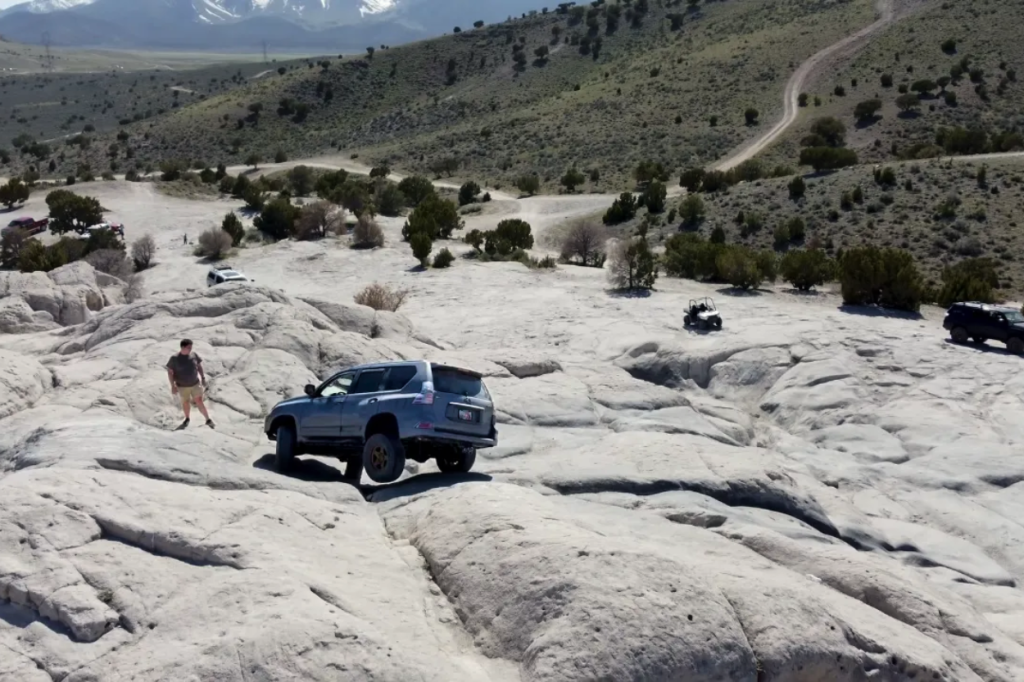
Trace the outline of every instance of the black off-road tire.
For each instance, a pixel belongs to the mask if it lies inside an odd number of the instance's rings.
[[[691,319],[689,315],[689,314],[685,315],[684,316],[684,326],[688,328],[691,324]]]
[[[406,460],[404,447],[398,438],[390,434],[378,433],[370,436],[364,445],[362,457],[362,465],[368,477],[376,483],[389,483],[398,479],[404,471]]]
[[[475,448],[465,448],[443,455],[438,455],[435,460],[439,470],[444,473],[468,473],[474,467],[477,452]]]
[[[956,343],[966,343],[968,340],[968,333],[966,329],[962,327],[954,327],[950,333],[951,339]]]
[[[722,322],[721,318],[716,318],[714,322],[715,329],[717,330],[721,330],[722,328]]]
[[[1008,338],[1006,345],[1008,350],[1013,353],[1020,355],[1024,354],[1024,339],[1017,337]]]
[[[297,446],[295,429],[291,424],[286,424],[278,427],[276,434],[276,468],[278,472],[283,473],[287,472],[294,466],[296,447]]]

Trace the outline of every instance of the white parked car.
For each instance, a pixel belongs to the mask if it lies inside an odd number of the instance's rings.
[[[207,276],[207,283],[209,287],[228,282],[249,282],[251,280],[243,274],[230,266],[226,265],[216,266],[210,270]]]

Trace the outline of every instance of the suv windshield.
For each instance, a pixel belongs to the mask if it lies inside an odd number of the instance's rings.
[[[435,390],[441,393],[446,393],[489,400],[490,398],[482,379],[467,373],[450,368],[438,367],[433,367],[432,371]]]
[[[1010,310],[1004,311],[1004,315],[1011,324],[1024,323],[1024,314],[1017,310],[1012,309]]]

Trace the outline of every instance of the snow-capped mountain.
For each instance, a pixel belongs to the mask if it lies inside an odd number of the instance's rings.
[[[148,49],[253,50],[265,41],[272,50],[328,51],[361,50],[367,45],[385,44],[392,45],[451,32],[454,26],[468,26],[478,19],[490,23],[537,8],[544,0],[29,0],[0,12],[0,33],[9,39],[36,42],[46,32],[54,45]]]

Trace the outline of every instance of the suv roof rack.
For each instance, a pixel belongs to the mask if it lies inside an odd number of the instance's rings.
[[[214,266],[213,270],[218,271],[235,270],[233,269],[236,269],[229,265],[224,265]]]

